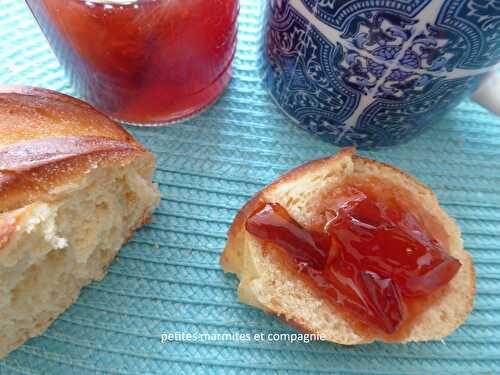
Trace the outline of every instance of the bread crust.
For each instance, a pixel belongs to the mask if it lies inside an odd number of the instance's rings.
[[[135,140],[128,132],[86,103],[75,98],[45,89],[20,86],[0,85],[0,213],[16,209],[39,200],[51,201],[51,191],[55,188],[73,182],[93,168],[116,164],[126,165],[139,156],[148,157],[153,163],[154,157]]]
[[[447,229],[453,240],[453,246],[459,248],[451,255],[458,256],[462,263],[461,273],[467,277],[466,284],[472,286],[467,290],[463,291],[463,299],[455,302],[461,305],[456,317],[451,324],[444,324],[440,327],[429,327],[429,332],[421,333],[426,330],[422,322],[418,323],[418,329],[415,334],[405,339],[405,342],[412,341],[438,340],[454,331],[467,317],[473,307],[473,302],[476,291],[475,274],[471,255],[462,248],[459,229],[456,224],[440,207],[435,194],[430,188],[393,166],[354,155],[356,149],[348,148],[340,151],[337,155],[309,162],[290,171],[254,195],[238,213],[228,232],[228,241],[221,257],[221,265],[225,272],[229,272],[237,274],[241,281],[238,292],[244,302],[262,309],[271,314],[275,315],[290,326],[304,332],[319,335],[325,333],[314,328],[307,322],[288,311],[260,302],[257,297],[248,287],[249,282],[258,278],[257,271],[247,269],[249,262],[245,259],[251,251],[258,251],[254,249],[249,249],[248,240],[249,236],[245,229],[245,222],[249,215],[257,208],[259,201],[264,200],[284,184],[295,184],[297,180],[338,162],[345,158],[350,158],[356,168],[370,169],[391,174],[398,178],[402,184],[411,189],[413,194],[417,194],[427,201],[432,208],[434,214]],[[367,343],[375,341],[385,341],[376,336],[361,336],[353,334],[347,338],[329,335],[326,340],[347,345]],[[456,276],[449,284],[458,282]],[[431,306],[430,311],[435,307]]]

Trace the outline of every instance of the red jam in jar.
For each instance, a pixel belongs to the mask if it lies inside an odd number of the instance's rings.
[[[174,122],[194,115],[213,103],[220,95],[228,83],[231,75],[231,66],[236,46],[238,0],[26,0],[60,62],[68,74],[78,94],[104,112],[115,118],[129,123],[153,125]]]
[[[406,320],[410,320],[417,309],[413,308],[426,298],[446,285],[455,276],[461,265],[459,261],[450,255],[436,239],[432,238],[416,216],[404,208],[394,199],[379,199],[369,190],[350,187],[345,192],[340,204],[336,207],[326,208],[322,227],[314,230],[306,229],[294,220],[282,206],[276,203],[262,203],[246,221],[246,230],[252,235],[278,246],[317,290],[336,306],[353,316],[367,326],[386,335],[394,335]]]

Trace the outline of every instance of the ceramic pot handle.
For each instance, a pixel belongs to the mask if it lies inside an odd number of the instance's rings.
[[[500,116],[500,72],[492,72],[488,77],[474,94],[473,93],[472,99],[487,109]]]

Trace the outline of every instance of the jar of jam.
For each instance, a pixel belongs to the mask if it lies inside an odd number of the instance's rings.
[[[171,123],[193,116],[208,107],[220,96],[230,79],[232,62],[236,46],[238,0],[25,0],[32,12],[79,95],[108,115],[123,122],[139,125],[157,125]]]

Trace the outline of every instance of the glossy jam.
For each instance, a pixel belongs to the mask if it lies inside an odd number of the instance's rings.
[[[321,230],[307,230],[296,222],[283,207],[275,203],[263,203],[246,221],[246,230],[256,237],[279,246],[294,261],[298,270],[309,278],[313,283],[331,302],[353,315],[363,323],[388,335],[396,333],[403,323],[411,318],[416,309],[410,308],[443,287],[454,277],[461,265],[458,260],[450,256],[440,243],[429,235],[415,215],[405,210],[394,200],[388,199],[381,201],[370,192],[349,188],[345,194],[346,198],[337,206],[326,209],[324,213],[324,224]]]
[[[62,65],[68,73],[78,93],[101,110],[115,118],[129,123],[150,125],[177,121],[197,113],[217,99],[229,81],[231,73],[231,66],[236,44],[238,0],[132,0],[128,1],[40,0],[26,0]]]

